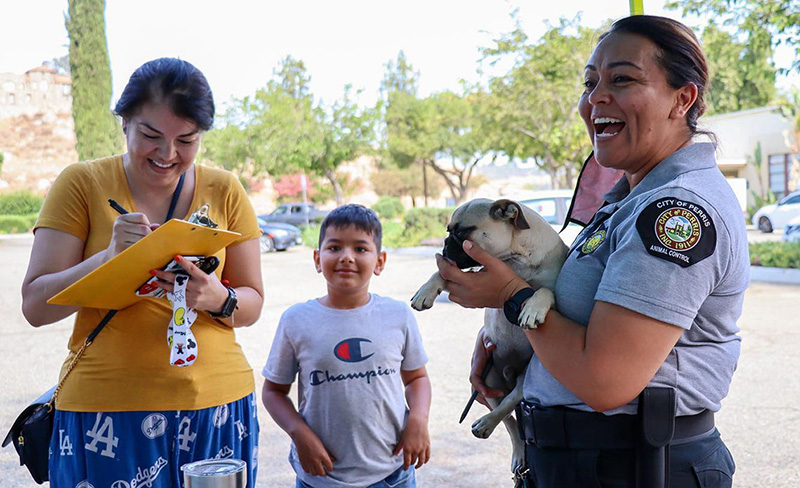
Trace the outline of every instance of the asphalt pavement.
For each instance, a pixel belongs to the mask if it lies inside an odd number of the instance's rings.
[[[716,422],[736,461],[735,487],[797,488],[800,484],[800,406],[800,275],[795,283],[752,282],[747,292],[741,321],[742,354],[730,391]],[[468,310],[442,299],[431,310],[416,314],[430,360],[428,369],[434,391],[430,420],[432,459],[418,474],[419,487],[510,487],[510,448],[506,433],[501,428],[485,441],[472,437],[468,426],[482,414],[480,405],[475,406],[463,424],[458,424],[458,417],[471,391],[468,382],[469,360],[476,333],[482,323],[482,311]],[[59,367],[65,356],[71,321],[67,320],[37,329],[29,327],[20,311],[20,286],[26,269],[32,239],[28,237],[0,238],[0,250],[6,278],[0,282],[0,305],[5,314],[0,324],[0,432],[3,436],[15,417],[27,403],[56,382]],[[290,304],[325,294],[325,283],[313,267],[310,249],[303,247],[261,256],[266,293],[265,307],[258,323],[237,333],[260,389],[261,373],[280,315]],[[385,273],[373,280],[372,291],[407,301],[435,269],[431,247],[390,251]],[[289,440],[260,405],[259,487],[293,487],[294,475],[287,461]],[[0,450],[0,488],[37,487],[19,465],[12,447]]]

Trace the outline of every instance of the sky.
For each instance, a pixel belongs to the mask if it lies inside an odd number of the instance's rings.
[[[210,82],[219,111],[232,97],[246,97],[267,84],[280,60],[288,55],[303,60],[311,77],[311,92],[329,105],[342,96],[346,83],[363,90],[359,103],[374,104],[387,61],[394,60],[401,49],[418,72],[420,95],[446,90],[459,90],[461,79],[477,82],[481,47],[492,46],[492,40],[515,28],[510,12],[518,8],[522,28],[534,40],[547,29],[547,23],[556,24],[560,17],[572,18],[580,12],[582,24],[596,28],[605,19],[616,19],[628,15],[629,0],[588,1],[494,0],[413,0],[395,1],[371,0],[106,0],[106,28],[112,72],[112,106],[116,101],[131,73],[145,61],[164,56],[182,57],[202,70]],[[6,6],[0,7],[0,72],[21,73],[68,52],[68,39],[64,21],[68,0],[32,0],[11,2],[3,0]],[[644,0],[645,13],[681,19],[679,12],[663,10],[663,0]]]

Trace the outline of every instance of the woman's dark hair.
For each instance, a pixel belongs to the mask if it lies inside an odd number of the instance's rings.
[[[601,36],[600,40],[611,34],[618,33],[626,33],[639,35],[648,39],[658,47],[657,61],[664,71],[669,85],[676,89],[691,83],[697,87],[698,91],[697,99],[687,113],[687,124],[692,135],[705,134],[715,140],[713,133],[698,130],[697,125],[698,118],[706,111],[705,96],[709,84],[708,63],[697,38],[692,30],[680,22],[664,17],[644,15],[637,15],[620,19],[613,23],[609,30]]]
[[[379,219],[377,215],[373,210],[358,204],[346,204],[331,211],[322,222],[320,226],[318,246],[321,248],[328,227],[332,227],[338,229],[353,226],[357,229],[372,235],[378,251],[381,251],[382,235],[382,227]]]
[[[160,58],[148,62],[139,67],[131,76],[115,108],[115,113],[124,118],[129,118],[137,114],[144,104],[151,102],[165,102],[176,116],[194,122],[199,129],[206,131],[212,127],[215,112],[215,108],[211,89],[203,73],[189,62],[174,58]]]

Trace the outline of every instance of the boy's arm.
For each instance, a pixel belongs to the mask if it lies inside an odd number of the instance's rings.
[[[428,420],[431,401],[431,387],[425,366],[414,370],[401,370],[401,377],[405,387],[405,396],[410,409],[406,425],[401,435],[400,441],[394,453],[395,455],[403,451],[404,459],[403,469],[407,469],[411,465],[417,464],[415,468],[419,468],[430,460],[430,440],[428,430]]]
[[[276,423],[290,436],[295,445],[301,465],[304,471],[313,476],[325,476],[327,472],[332,471],[335,458],[328,452],[320,439],[310,428],[299,414],[288,395],[292,384],[280,384],[265,380],[262,392],[262,400],[268,412]]]

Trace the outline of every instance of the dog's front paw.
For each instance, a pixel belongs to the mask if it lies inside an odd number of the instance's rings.
[[[499,423],[495,419],[491,414],[486,414],[477,420],[472,424],[471,431],[475,437],[487,440]]]
[[[543,323],[549,310],[555,306],[555,300],[553,292],[546,288],[541,288],[536,291],[534,295],[525,302],[519,316],[519,323],[521,328],[528,330],[536,329],[539,324]]]
[[[419,312],[431,308],[436,298],[442,291],[442,286],[438,280],[431,279],[420,288],[411,299],[411,307]]]

